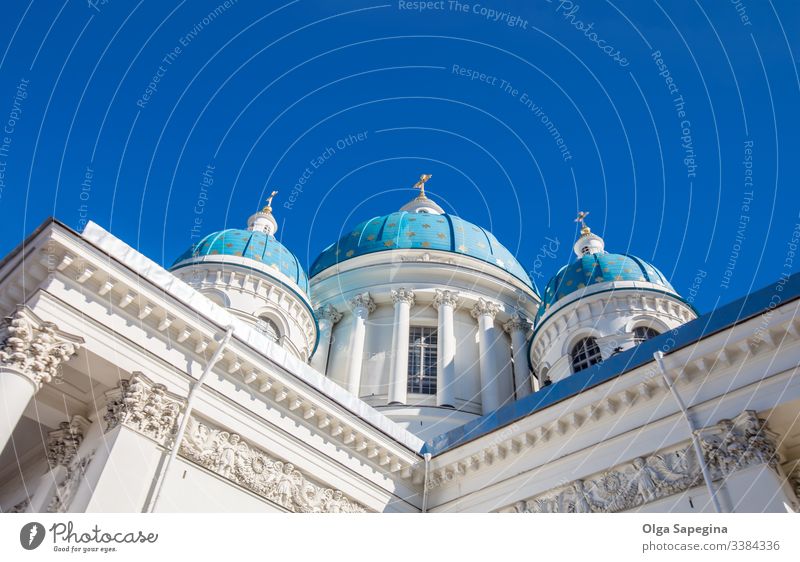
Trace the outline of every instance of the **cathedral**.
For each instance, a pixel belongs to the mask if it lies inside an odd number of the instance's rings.
[[[633,255],[618,253],[589,227],[583,212],[573,257],[540,291],[514,255],[487,229],[444,211],[425,191],[425,174],[413,199],[384,215],[365,219],[324,250],[307,269],[279,239],[271,200],[239,227],[206,234],[165,269],[91,221],[79,233],[49,218],[0,262],[0,509],[4,512],[684,512],[783,512],[800,510],[800,275],[785,275],[767,287],[706,313],[696,310],[655,265]]]

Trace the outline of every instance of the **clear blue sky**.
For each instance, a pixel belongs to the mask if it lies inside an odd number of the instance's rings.
[[[0,120],[8,130],[0,137],[2,233],[0,251],[3,256],[50,214],[77,230],[89,218],[166,266],[191,243],[194,223],[203,232],[243,226],[269,190],[280,190],[275,206],[282,240],[308,266],[320,251],[359,221],[395,210],[415,194],[410,187],[421,172],[434,174],[428,190],[448,211],[490,229],[533,274],[539,287],[572,256],[576,210],[590,210],[589,225],[605,238],[608,251],[633,253],[656,264],[685,296],[699,271],[706,272],[693,302],[703,312],[799,269],[800,259],[786,261],[800,213],[798,171],[800,3],[791,1],[595,1],[435,2],[418,11],[413,2],[315,1],[275,2],[240,0],[218,9],[220,2],[41,1],[4,1],[0,23]],[[290,209],[282,207],[301,178],[305,181]],[[554,256],[541,251],[542,245],[558,246]]]

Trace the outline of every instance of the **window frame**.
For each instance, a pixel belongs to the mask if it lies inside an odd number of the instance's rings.
[[[574,343],[570,350],[570,362],[573,373],[577,373],[603,361],[602,354],[596,338],[592,336],[586,336]]]
[[[436,395],[437,389],[438,357],[438,328],[434,326],[410,326],[409,331],[407,378],[407,392],[411,394]]]

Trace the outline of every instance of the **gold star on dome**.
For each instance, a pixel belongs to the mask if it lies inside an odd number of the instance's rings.
[[[352,257],[354,254],[355,253],[354,250],[350,249],[352,250],[347,251],[345,255],[347,256],[345,257]]]
[[[371,234],[366,237],[366,239],[369,241],[374,241],[376,237],[375,236],[374,234]]]
[[[458,250],[462,252],[467,252],[468,249],[467,246],[462,244],[458,246]]]
[[[407,237],[412,237],[416,236],[416,232],[412,231],[409,231],[405,233]]]
[[[422,227],[427,229],[431,228],[431,225],[426,223],[424,223],[423,222]]]
[[[441,239],[445,239],[446,238],[446,234],[441,232],[437,234],[437,237]]]
[[[394,245],[394,241],[392,240],[388,240],[384,242],[384,246],[388,247],[392,247]]]
[[[421,244],[422,247],[426,248],[430,247],[430,242],[427,241],[423,241]]]

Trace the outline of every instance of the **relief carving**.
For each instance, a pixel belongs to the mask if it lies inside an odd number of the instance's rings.
[[[683,491],[702,483],[702,473],[693,448],[691,443],[678,449],[637,458],[602,473],[579,480],[516,503],[498,511],[527,513],[546,513],[615,512],[624,511]],[[713,479],[717,480],[746,467],[763,464],[775,469],[779,461],[775,444],[776,435],[766,428],[766,423],[752,411],[746,411],[732,420],[722,420],[717,424],[698,431],[702,450]]]
[[[237,434],[214,428],[191,417],[188,422],[187,431],[178,451],[182,456],[257,494],[294,512],[316,513],[321,512],[365,512],[364,507],[345,497],[341,491],[325,488],[310,481],[292,464],[272,458],[262,451],[248,444]]]

